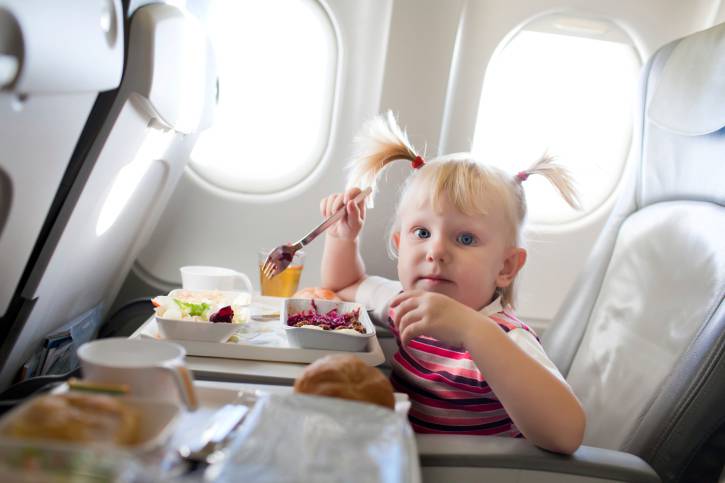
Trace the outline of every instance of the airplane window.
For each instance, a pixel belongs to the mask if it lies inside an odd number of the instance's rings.
[[[572,210],[556,193],[544,178],[533,176],[524,184],[529,206],[529,219],[532,223],[551,224],[572,221],[597,208],[612,194],[620,178],[631,144],[633,106],[641,61],[628,35],[610,22],[555,17],[524,28],[498,49],[487,69],[482,91],[472,148],[472,152],[486,162],[492,162],[513,173],[526,168],[546,150],[571,171],[578,188],[583,207],[582,211]]]
[[[227,190],[244,193],[274,193],[293,186],[310,174],[320,160],[328,142],[330,130],[337,58],[337,44],[335,32],[329,16],[320,4],[313,0],[292,0],[231,2],[224,0],[214,0],[209,7],[205,21],[215,49],[219,76],[218,104],[213,126],[201,134],[191,155],[191,168],[208,182]]]

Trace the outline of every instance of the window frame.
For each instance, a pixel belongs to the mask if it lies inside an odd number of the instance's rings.
[[[473,149],[480,116],[485,84],[488,78],[490,66],[498,60],[500,55],[518,35],[525,31],[545,32],[574,37],[582,37],[601,41],[612,40],[628,45],[632,50],[640,72],[644,65],[644,56],[636,36],[631,34],[628,29],[613,18],[590,15],[583,12],[566,10],[568,11],[551,11],[532,16],[517,25],[506,33],[495,47],[483,69],[483,74],[478,93],[478,106],[474,115],[470,140],[469,151],[476,156]],[[563,220],[551,220],[531,218],[529,213],[526,225],[529,230],[540,232],[556,232],[587,224],[594,218],[599,217],[601,213],[610,209],[621,188],[623,178],[633,156],[639,155],[636,143],[637,124],[633,114],[631,128],[622,143],[623,147],[618,172],[611,177],[611,190],[594,204]],[[612,27],[606,36],[596,35],[589,35],[585,32],[578,35],[571,32],[557,31],[553,25],[557,19],[561,18],[606,24]],[[637,101],[637,88],[633,102]],[[635,79],[638,86],[639,73]],[[533,202],[529,197],[527,204]]]
[[[304,163],[300,162],[303,167],[292,171],[282,178],[282,182],[268,179],[269,184],[260,186],[257,180],[234,184],[224,182],[223,169],[217,174],[210,174],[208,167],[202,167],[190,156],[185,172],[197,185],[214,194],[245,201],[258,202],[275,202],[289,198],[304,190],[318,178],[324,170],[332,147],[335,123],[338,116],[339,97],[343,59],[343,49],[339,27],[334,15],[325,3],[318,0],[299,0],[308,4],[319,11],[320,21],[329,25],[328,33],[332,42],[330,46],[330,92],[325,107],[327,113],[326,120],[322,126],[324,132],[320,133],[320,141],[314,150],[310,152]],[[202,133],[196,133],[195,143]],[[216,86],[219,90],[219,80]]]

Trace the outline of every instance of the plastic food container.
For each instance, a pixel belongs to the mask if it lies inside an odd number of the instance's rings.
[[[143,454],[155,450],[166,442],[173,433],[176,421],[180,414],[180,407],[176,404],[167,401],[119,396],[119,399],[137,411],[139,415],[139,424],[137,440],[134,444],[126,446],[104,445],[92,445],[96,447],[116,448],[136,454]],[[60,440],[44,439],[34,439],[16,438],[10,435],[6,435],[6,429],[20,414],[30,400],[5,414],[0,420],[0,442],[52,445],[58,445],[64,447],[81,449],[89,447],[89,443],[78,443]]]
[[[313,300],[319,313],[326,313],[336,308],[339,313],[347,313],[359,309],[358,319],[366,330],[366,334],[355,334],[341,333],[337,331],[298,327],[292,327],[287,324],[288,316],[312,309],[313,299],[285,299],[280,317],[290,345],[303,348],[335,350],[339,351],[360,352],[365,351],[371,338],[375,336],[375,329],[364,306],[356,303],[322,300]]]
[[[219,322],[199,321],[169,318],[156,315],[157,324],[162,337],[173,340],[191,340],[209,342],[224,342],[239,329],[239,324],[230,322]],[[231,291],[212,291],[206,290],[200,291],[177,289],[170,292],[168,296],[173,297],[180,292],[204,294],[214,292],[220,295],[223,304],[232,306],[235,311],[244,310],[246,315],[247,307],[250,301],[248,293]]]
[[[141,465],[140,461],[127,452],[105,447],[101,448],[93,448],[86,446],[77,446],[54,442],[19,441],[1,439],[0,444],[0,481],[18,483],[59,483],[63,482],[94,483],[136,483],[150,481],[154,478],[153,472]]]

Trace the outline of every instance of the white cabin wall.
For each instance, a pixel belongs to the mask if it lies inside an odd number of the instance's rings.
[[[339,36],[338,76],[332,118],[331,138],[322,160],[310,177],[287,191],[278,194],[257,196],[231,193],[220,189],[202,180],[188,168],[181,180],[153,235],[134,265],[134,275],[144,284],[163,290],[180,283],[179,267],[186,265],[212,265],[228,267],[246,272],[258,288],[257,250],[274,246],[299,238],[320,222],[319,201],[325,194],[345,189],[345,167],[350,157],[351,141],[362,122],[377,113],[380,100],[392,1],[350,2],[343,0],[330,0],[323,3],[329,10]],[[300,286],[319,285],[321,255],[323,244],[321,239],[309,245]],[[138,280],[127,283],[124,297],[136,293],[139,284]],[[240,146],[237,152],[230,152],[229,156],[244,156],[244,146]],[[278,142],[286,142],[282,134]]]
[[[725,22],[725,3],[721,0],[720,0],[718,8],[716,9],[714,14],[713,17],[712,25],[716,25]]]
[[[422,154],[433,157],[438,154],[438,138],[445,108],[445,98],[460,15],[464,0],[454,0],[442,2],[438,0],[396,0],[393,8],[380,111],[392,110],[397,116],[400,124],[408,133],[413,146]],[[397,279],[396,262],[389,257],[386,252],[388,232],[401,184],[410,171],[410,166],[403,163],[394,163],[386,170],[385,177],[380,181],[374,209],[369,210],[364,230],[361,238],[362,252],[368,273]]]

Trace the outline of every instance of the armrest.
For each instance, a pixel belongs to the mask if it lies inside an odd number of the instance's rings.
[[[424,476],[427,468],[435,467],[437,479],[444,473],[446,468],[467,468],[469,473],[477,469],[507,469],[520,472],[540,472],[582,477],[583,479],[597,478],[603,481],[617,481],[637,483],[659,483],[660,479],[654,470],[642,459],[632,454],[595,447],[582,446],[571,456],[545,451],[522,439],[487,436],[417,435],[416,439]],[[525,481],[520,473],[515,481]]]

